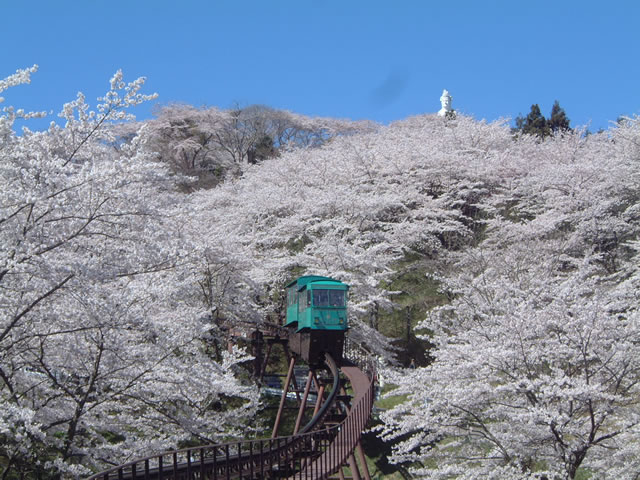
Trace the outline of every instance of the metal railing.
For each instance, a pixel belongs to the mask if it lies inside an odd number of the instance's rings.
[[[320,478],[312,475],[319,473],[319,466],[315,465],[306,476],[301,476],[301,472],[311,460],[328,450],[340,427],[335,426],[308,433],[271,439],[247,440],[222,444],[196,447],[169,452],[130,462],[100,473],[89,478],[96,480],[128,480],[141,479],[149,480],[172,479],[176,480],[197,479],[233,479],[300,478]]]
[[[339,424],[330,426],[320,425],[316,430],[295,435],[268,439],[244,440],[215,445],[193,447],[160,454],[137,460],[115,467],[92,476],[87,480],[158,480],[171,479],[175,480],[270,479],[282,478],[297,479],[325,479],[338,470],[353,452],[370,417],[374,400],[376,364],[370,353],[350,343],[345,346],[344,357],[358,367],[350,370],[352,385],[354,389],[354,399],[345,419]]]
[[[343,350],[343,358],[358,366],[368,377],[373,384],[377,381],[377,361],[376,356],[363,346],[350,340],[348,336],[345,339]]]
[[[358,444],[360,440],[361,433],[365,427],[370,417],[374,399],[374,383],[371,382],[368,389],[360,396],[356,399],[356,403],[353,405],[344,421],[339,426],[338,431],[333,440],[323,453],[301,471],[295,478],[313,479],[326,478],[337,471],[348,459]],[[315,472],[321,473],[319,476]]]

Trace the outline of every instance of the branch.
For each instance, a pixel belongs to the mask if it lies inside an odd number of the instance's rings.
[[[102,125],[109,116],[113,111],[113,108],[109,108],[109,109],[96,124],[92,130],[91,130],[74,150],[68,158],[63,165],[63,167],[67,166],[71,161],[75,155],[80,149],[93,135]]]
[[[17,210],[6,217],[2,218],[0,218],[0,224],[1,224],[9,220],[20,213],[23,209],[31,207],[33,207],[33,203],[28,203],[18,208]]]
[[[457,405],[453,405],[454,407],[471,416],[476,421],[483,432],[482,436],[493,442],[502,452],[506,460],[510,462],[511,458],[509,454],[502,444],[488,429],[485,424],[478,415],[462,407]]]
[[[15,391],[10,381],[10,380],[2,368],[1,366],[0,368],[0,376],[6,385],[9,390],[11,397],[16,404],[18,403],[18,400],[16,396]]]
[[[54,287],[37,298],[12,320],[12,321],[4,330],[0,335],[0,343],[4,340],[13,328],[20,320],[23,317],[31,311],[36,306],[42,301],[53,294],[62,287],[70,280],[76,275],[74,274],[69,274],[65,279]]]

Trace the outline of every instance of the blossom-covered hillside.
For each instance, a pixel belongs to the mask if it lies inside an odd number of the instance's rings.
[[[0,464],[3,477],[80,476],[131,457],[194,442],[212,442],[245,431],[257,409],[255,389],[241,367],[248,357],[240,348],[229,348],[228,328],[254,325],[282,314],[282,285],[299,274],[330,275],[351,284],[351,337],[379,353],[382,362],[393,359],[391,340],[375,330],[374,315],[397,308],[394,281],[408,268],[439,286],[445,303],[422,318],[417,333],[430,335],[432,364],[409,370],[390,365],[384,374],[406,400],[383,414],[379,435],[393,443],[393,461],[406,462],[418,478],[636,478],[640,473],[640,331],[637,312],[640,255],[640,121],[632,118],[599,135],[567,132],[543,139],[513,133],[505,122],[487,123],[464,116],[419,115],[387,126],[327,119],[314,120],[261,108],[239,114],[183,107],[164,110],[159,119],[136,123],[125,112],[151,96],[141,94],[142,79],[125,85],[119,72],[95,112],[81,97],[62,108],[63,127],[53,124],[46,132],[14,131],[16,120],[29,114],[8,107],[0,117],[0,393]],[[0,92],[28,81],[35,68],[0,81]],[[268,146],[264,135],[275,131],[281,139]]]
[[[542,141],[526,135],[514,137],[507,125],[480,122],[460,116],[452,120],[425,114],[370,132],[339,137],[320,149],[291,151],[246,170],[240,179],[194,196],[212,245],[233,237],[230,248],[239,250],[249,277],[264,285],[278,284],[295,272],[331,274],[353,285],[354,316],[366,320],[374,304],[394,308],[384,287],[397,272],[400,259],[409,254],[423,258],[424,275],[436,277],[450,301],[424,319],[420,327],[434,332],[434,362],[428,367],[399,372],[392,380],[408,400],[385,414],[382,434],[386,439],[407,438],[395,446],[394,460],[412,463],[416,475],[428,478],[569,478],[592,474],[602,478],[634,478],[638,473],[640,334],[638,326],[638,236],[640,225],[640,127],[633,118],[602,134],[565,133]],[[362,321],[351,333],[373,345],[375,337]]]

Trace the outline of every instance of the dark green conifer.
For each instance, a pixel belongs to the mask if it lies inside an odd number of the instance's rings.
[[[548,120],[542,115],[538,104],[533,104],[529,114],[525,117],[520,116],[516,117],[515,122],[516,126],[513,130],[514,132],[523,133],[536,136],[542,139],[556,133],[570,131],[570,122],[564,110],[560,106],[558,101],[556,100],[552,108],[551,115]]]
[[[522,119],[520,122],[516,121],[519,125],[519,129],[524,133],[537,136],[543,138],[549,134],[549,128],[547,125],[547,121],[541,113],[540,108],[538,104],[533,104],[529,113],[526,118]]]
[[[550,118],[547,123],[552,133],[556,133],[561,132],[570,131],[570,121],[567,116],[563,108],[561,108],[558,101],[556,100],[553,105]]]

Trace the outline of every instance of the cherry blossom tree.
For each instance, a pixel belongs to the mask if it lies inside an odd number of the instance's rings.
[[[227,177],[239,176],[247,162],[252,164],[277,156],[283,150],[297,148],[317,147],[340,135],[349,135],[374,128],[370,122],[354,122],[329,118],[309,117],[259,105],[253,105],[245,108],[237,107],[226,110],[213,107],[197,108],[189,105],[171,104],[158,109],[154,119],[145,122],[146,128],[144,133],[147,145],[175,172],[198,179],[196,183],[184,180],[183,185],[188,189],[209,188],[217,185]]]
[[[384,289],[406,253],[420,254],[425,271],[439,280],[450,301],[419,325],[435,333],[434,365],[389,377],[409,400],[385,415],[384,438],[409,437],[396,447],[395,461],[414,461],[416,474],[430,478],[575,478],[579,471],[620,474],[637,464],[634,446],[638,414],[637,256],[638,220],[638,124],[632,120],[610,133],[585,137],[580,132],[552,137],[542,142],[525,136],[514,140],[505,121],[489,124],[461,116],[448,120],[429,115],[414,117],[373,131],[337,138],[319,148],[286,151],[277,159],[244,169],[243,177],[192,197],[202,210],[199,222],[212,246],[220,245],[256,287],[281,284],[300,272],[333,275],[352,284],[352,336],[374,343],[382,356],[387,346],[373,336],[364,321],[376,305],[393,308],[393,293]]]
[[[215,189],[193,195],[192,200],[200,213],[196,224],[211,248],[224,246],[225,258],[235,258],[245,278],[251,278],[262,296],[270,286],[272,293],[295,275],[309,273],[335,276],[351,284],[352,335],[372,339],[376,336],[363,326],[376,309],[393,308],[392,292],[384,287],[396,273],[396,264],[408,253],[415,253],[434,262],[446,251],[472,243],[481,224],[475,213],[474,204],[487,195],[490,188],[489,177],[482,178],[472,169],[467,168],[469,158],[477,152],[485,156],[512,144],[508,129],[502,125],[479,123],[462,116],[453,122],[433,116],[421,116],[388,126],[337,137],[318,148],[300,148],[283,151],[279,157],[244,169],[242,177],[223,184]]]
[[[8,106],[0,117],[0,364],[0,468],[4,477],[53,474],[82,475],[133,456],[171,447],[196,439],[207,443],[242,426],[257,404],[252,388],[241,383],[233,372],[247,356],[237,349],[210,355],[210,345],[217,340],[203,305],[196,295],[201,263],[195,248],[181,232],[185,221],[178,211],[174,180],[149,151],[140,134],[121,144],[115,126],[132,119],[127,109],[154,97],[140,92],[144,78],[126,84],[118,71],[96,110],[91,110],[81,94],[62,109],[63,127],[52,122],[47,131],[35,132],[25,128],[19,136],[12,131],[15,119],[32,115]],[[0,83],[0,92],[16,84],[28,82],[35,68],[20,71]],[[228,405],[228,398],[236,399],[235,406]]]
[[[256,107],[234,112],[172,105],[150,122],[132,124],[125,110],[144,100],[141,80],[125,85],[119,72],[95,113],[80,97],[63,108],[64,127],[52,124],[48,131],[13,133],[14,119],[31,114],[8,108],[0,119],[3,188],[0,192],[0,319],[0,395],[8,406],[0,415],[5,474],[26,473],[41,459],[52,459],[44,468],[76,475],[100,464],[197,439],[209,442],[240,427],[255,407],[255,394],[234,375],[245,354],[226,345],[230,331],[256,327],[277,309],[278,293],[287,280],[304,273],[334,276],[350,284],[351,336],[390,359],[389,341],[366,324],[374,311],[394,308],[394,292],[388,287],[410,259],[439,282],[450,303],[434,310],[419,327],[433,332],[434,360],[430,367],[384,373],[408,399],[384,415],[383,437],[396,440],[394,460],[411,462],[416,475],[428,478],[575,478],[581,472],[604,478],[635,478],[638,473],[638,268],[640,127],[635,117],[604,134],[586,136],[572,131],[540,140],[525,135],[514,139],[506,122],[482,123],[461,114],[452,119],[425,114],[384,126],[303,117]],[[216,179],[216,188],[181,194],[176,187],[183,177],[218,166],[239,171]],[[264,133],[277,145],[279,156],[250,164],[249,152]],[[34,69],[22,71],[0,83],[0,90],[27,80]]]
[[[194,183],[193,178],[198,178],[198,185],[209,186],[214,186],[223,180],[227,171],[233,167],[233,162],[221,148],[217,141],[217,133],[230,119],[227,113],[215,108],[201,109],[186,105],[173,104],[157,110],[155,118],[145,123],[144,133],[147,147],[157,154],[160,161],[168,166],[174,172],[193,179],[185,178],[182,182],[187,187]]]
[[[335,137],[318,148],[285,150],[279,158],[244,167],[242,176],[189,197],[192,222],[184,232],[212,262],[202,285],[212,316],[259,323],[270,307],[262,298],[296,274],[315,273],[335,276],[352,284],[352,336],[373,343],[382,356],[389,345],[366,327],[366,318],[375,307],[393,308],[393,292],[384,289],[407,254],[420,256],[424,270],[439,280],[451,303],[434,311],[420,326],[435,332],[434,364],[390,378],[409,399],[385,415],[384,438],[409,438],[398,443],[394,460],[414,462],[416,475],[432,478],[575,478],[579,471],[619,475],[638,464],[633,444],[637,430],[637,284],[638,124],[634,119],[608,133],[586,137],[577,131],[540,140],[524,136],[514,140],[506,122],[485,123],[460,115],[453,120],[426,114],[372,130]]]
[[[486,228],[478,245],[451,255],[452,269],[436,273],[452,302],[436,310],[419,326],[434,331],[434,361],[430,366],[399,374],[392,381],[400,385],[395,394],[406,394],[408,399],[384,415],[383,438],[396,440],[393,459],[398,462],[411,462],[415,475],[426,478],[503,478],[574,479],[580,471],[598,478],[638,478],[638,442],[640,359],[637,286],[638,190],[640,174],[638,167],[638,124],[636,120],[605,134],[585,137],[579,133],[560,135],[536,144],[522,137],[497,155],[470,157],[473,167],[491,180],[493,190],[477,204],[485,216]]]

